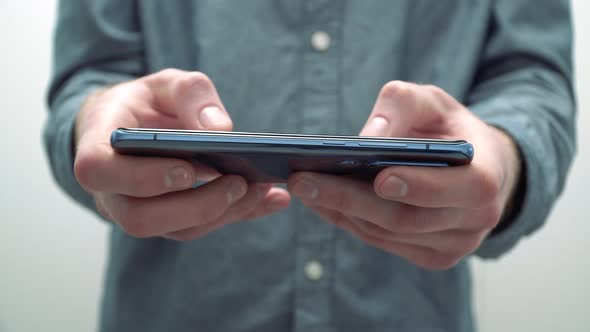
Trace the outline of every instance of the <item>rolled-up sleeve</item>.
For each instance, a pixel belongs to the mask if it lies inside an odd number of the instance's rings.
[[[484,258],[495,258],[508,251],[524,236],[533,232],[544,223],[562,190],[576,149],[575,132],[576,107],[572,83],[572,34],[570,4],[565,0],[548,1],[540,5],[534,0],[520,1],[500,0],[493,2],[493,12],[487,41],[472,92],[468,100],[469,108],[488,123],[502,129],[512,136],[520,150],[524,165],[522,187],[523,194],[518,209],[511,220],[506,220],[509,226],[489,236],[475,254]]]
[[[135,1],[89,0],[61,0],[57,10],[57,24],[54,34],[52,75],[48,92],[49,114],[45,124],[43,138],[45,148],[55,180],[68,195],[88,208],[94,209],[94,203],[89,194],[80,187],[74,176],[73,167],[75,151],[73,145],[74,124],[76,116],[88,95],[94,90],[110,85],[129,80],[141,75],[144,71],[142,39],[135,11]]]

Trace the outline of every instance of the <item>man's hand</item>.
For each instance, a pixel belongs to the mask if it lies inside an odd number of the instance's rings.
[[[328,221],[358,237],[366,243],[402,257],[417,265],[431,269],[445,269],[454,266],[460,259],[476,250],[487,235],[498,223],[521,175],[518,151],[511,139],[503,132],[486,124],[453,98],[439,88],[400,82],[389,82],[382,90],[361,135],[372,136],[465,139],[474,144],[475,156],[471,164],[466,166],[441,168],[396,166],[382,170],[372,183],[343,177],[309,173],[298,173],[289,178],[289,188],[292,193],[302,199],[303,203]]]
[[[255,218],[275,212],[288,206],[291,197],[285,190],[265,185],[248,185],[241,176],[221,176],[215,171],[202,165],[178,159],[125,156],[114,152],[109,143],[111,131],[119,127],[169,128],[212,130],[232,130],[232,123],[219,98],[213,83],[201,73],[169,69],[146,77],[99,91],[90,96],[77,117],[75,135],[76,155],[74,169],[76,177],[83,188],[94,196],[99,213],[118,224],[129,234],[138,237],[162,236],[178,240],[190,240],[201,236],[228,223]],[[191,187],[199,180],[211,181],[195,189]]]

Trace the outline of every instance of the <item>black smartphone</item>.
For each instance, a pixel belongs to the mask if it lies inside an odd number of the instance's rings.
[[[310,171],[354,176],[368,179],[372,178],[382,169],[390,166],[399,165],[441,167],[470,164],[474,154],[473,145],[463,140],[449,140],[344,136],[333,136],[263,133],[203,131],[126,128],[120,128],[113,131],[111,137],[111,145],[117,153],[143,156],[166,157],[173,157],[199,161],[214,168],[222,174],[235,174],[243,176],[248,182],[263,182],[276,183],[285,182],[291,173],[299,171]]]

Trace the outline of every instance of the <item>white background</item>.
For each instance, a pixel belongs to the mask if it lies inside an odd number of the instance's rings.
[[[44,92],[49,74],[50,40],[54,18],[55,1],[0,1],[0,263],[0,331],[12,332],[31,331],[93,331],[96,325],[106,250],[107,227],[67,198],[53,182],[41,146],[41,129],[45,116]],[[590,152],[590,119],[586,110],[590,104],[590,48],[581,37],[590,33],[589,1],[573,0],[577,28],[577,83],[580,110],[579,123],[579,152],[565,192],[546,226],[529,239],[523,240],[517,248],[498,262],[475,262],[476,300],[480,330],[484,332],[501,331],[590,331],[590,249],[587,243],[590,236],[590,224],[588,220]]]

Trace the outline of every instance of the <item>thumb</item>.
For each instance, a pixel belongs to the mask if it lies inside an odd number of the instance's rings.
[[[386,84],[381,90],[371,114],[361,132],[359,136],[406,137],[412,137],[414,132],[426,132],[431,135],[445,134],[444,119],[451,114],[449,110],[458,108],[454,104],[458,104],[453,98],[440,89],[432,86],[423,86],[411,83],[399,81],[394,81]]]
[[[182,129],[212,130],[219,131],[230,131],[233,126],[232,122],[220,99],[213,83],[205,74],[198,72],[190,72],[173,69],[167,69],[145,77],[145,83],[152,93],[154,97],[154,105],[157,110],[169,115],[177,117],[180,121]]]

